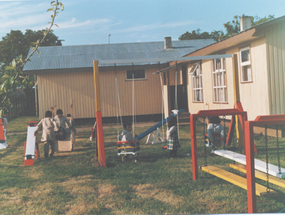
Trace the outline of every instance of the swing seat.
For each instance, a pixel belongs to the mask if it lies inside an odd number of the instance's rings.
[[[139,141],[118,141],[117,144],[118,155],[135,155],[140,152],[140,146]]]
[[[217,144],[218,143],[224,142],[224,138],[221,137],[220,133],[213,133],[214,140]],[[214,145],[212,142],[211,144],[208,136],[208,134],[205,134],[204,140],[205,138],[205,144],[209,146],[210,148],[211,146],[211,145],[216,146],[216,145]],[[218,146],[222,146],[221,145],[217,145]]]

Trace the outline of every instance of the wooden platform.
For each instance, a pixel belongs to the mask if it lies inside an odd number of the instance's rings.
[[[220,149],[221,150],[214,150],[213,153],[220,156],[233,160],[244,165],[246,165],[246,156],[242,154],[237,153],[232,151]],[[285,169],[283,168],[281,168],[281,174],[279,174],[279,171],[277,166],[276,165],[268,164],[268,174],[279,178],[285,178]],[[254,159],[255,167],[255,169],[260,171],[266,173],[266,162],[256,159]]]
[[[269,175],[269,183],[271,183],[281,187],[285,188],[285,180],[280,179],[273,176]],[[246,166],[241,164],[228,164],[228,166],[241,172],[246,173]],[[265,181],[267,181],[267,177],[266,173],[261,172],[257,170],[255,170],[255,177]]]
[[[199,168],[203,169],[202,170],[218,177],[229,182],[242,188],[247,190],[247,179],[230,172],[227,171],[214,166],[204,166]],[[277,192],[270,189],[270,193],[269,191],[268,193],[266,187],[256,183],[256,195],[264,197],[275,196],[279,195],[278,194]]]

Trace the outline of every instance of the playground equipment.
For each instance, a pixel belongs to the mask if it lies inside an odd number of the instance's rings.
[[[6,129],[4,129],[4,127],[1,117],[0,120],[0,149],[3,149],[7,148],[7,140]]]
[[[257,189],[255,185],[255,173],[254,166],[255,168],[254,149],[254,142],[253,144],[254,136],[253,127],[255,126],[259,126],[278,125],[285,124],[285,115],[268,115],[266,116],[259,116],[253,121],[246,121],[244,127],[245,131],[245,135],[246,165],[247,185],[248,203],[248,212],[251,213],[255,213],[256,211],[256,199],[255,190]],[[268,159],[266,155],[266,160],[267,184],[269,183],[269,170]],[[283,177],[284,169],[280,168],[280,163],[278,169],[278,175]],[[278,146],[278,142],[277,140],[277,144]]]
[[[252,213],[256,212],[256,195],[263,196],[274,196],[278,194],[277,192],[269,188],[269,183],[271,183],[285,188],[285,182],[279,179],[285,178],[285,169],[280,167],[278,137],[278,131],[277,134],[277,146],[278,166],[270,164],[269,165],[267,152],[266,155],[266,162],[254,159],[255,146],[253,136],[253,126],[265,126],[265,131],[267,126],[285,124],[285,115],[270,115],[268,116],[259,116],[253,121],[241,121],[243,129],[245,148],[245,155],[226,150],[216,150],[212,152],[215,154],[238,162],[241,164],[228,164],[230,167],[240,171],[246,173],[247,177],[245,178],[238,176],[234,174],[213,166],[206,166],[200,167],[203,171],[207,172],[243,188],[247,190],[248,198],[248,212]],[[195,122],[196,118],[199,117],[218,115],[225,115],[230,113],[226,110],[216,110],[212,111],[201,111],[196,114],[191,115],[191,135],[192,153],[193,175],[193,180],[198,180],[197,152]],[[256,177],[267,181],[267,186],[262,186],[254,182]],[[241,115],[243,119],[246,119],[246,112],[241,112],[239,113],[232,109],[232,113]],[[267,146],[267,133],[265,136],[266,148]]]
[[[32,121],[28,123],[27,136],[27,140],[24,144],[24,153],[25,151],[24,158],[24,165],[27,166],[34,165],[34,161],[35,157],[37,160],[39,157],[39,148],[37,140],[36,142],[36,138],[34,135],[37,123],[36,121]],[[35,155],[35,148],[36,150],[36,158]]]
[[[138,159],[138,155],[140,151],[139,140],[140,140],[152,132],[158,129],[158,128],[166,123],[170,117],[175,116],[180,112],[185,111],[182,109],[178,111],[177,111],[170,116],[166,118],[160,122],[156,124],[155,125],[144,132],[137,136],[137,141],[118,141],[117,143],[118,155],[124,155],[124,157],[122,157],[123,162],[128,155],[132,155],[136,156],[135,159],[136,162]]]

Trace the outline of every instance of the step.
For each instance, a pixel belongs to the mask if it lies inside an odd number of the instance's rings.
[[[268,179],[269,183],[271,183],[281,187],[285,188],[285,180],[280,179],[273,176],[269,175]],[[246,170],[246,166],[241,164],[228,164],[228,166],[241,172],[245,173],[247,172]],[[255,177],[265,181],[267,181],[267,177],[266,173],[261,172],[257,170],[255,170]]]
[[[202,166],[204,167],[200,167],[203,171],[207,172],[229,182],[242,188],[246,190],[247,190],[247,179],[230,172],[227,171],[214,166]],[[265,197],[277,196],[278,194],[277,192],[271,189],[270,188],[270,192],[267,192],[267,188],[265,186],[255,183],[256,191],[256,195],[260,196]]]

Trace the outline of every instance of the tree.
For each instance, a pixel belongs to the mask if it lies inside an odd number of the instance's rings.
[[[228,38],[236,34],[240,33],[240,18],[245,16],[246,15],[238,16],[236,15],[232,21],[229,21],[223,24],[223,25],[226,30],[225,34],[222,30],[215,31],[217,30],[211,32],[211,33],[206,32],[200,33],[201,29],[193,30],[190,34],[188,31],[180,36],[179,40],[200,39],[213,39],[216,41],[220,41]],[[275,19],[274,15],[268,15],[270,16],[261,18],[257,16],[255,17],[251,17],[251,25],[254,26]]]
[[[6,66],[4,74],[1,74],[0,83],[0,104],[1,108],[5,111],[5,107],[9,106],[9,96],[12,97],[12,93],[16,91],[17,88],[24,88],[28,89],[33,87],[34,81],[30,76],[23,73],[23,68],[26,63],[34,53],[38,51],[39,46],[43,44],[50,39],[51,30],[54,25],[58,27],[54,22],[55,18],[58,14],[60,10],[64,10],[64,5],[57,0],[51,2],[51,7],[46,11],[52,11],[50,26],[42,31],[42,37],[32,42],[33,51],[28,56],[23,58],[23,53],[17,52],[17,48],[21,46],[21,43],[25,43],[23,39],[20,39],[22,34],[18,31],[12,33],[14,36],[19,39],[18,42],[11,43],[11,48],[15,53],[12,54],[13,59],[9,66]],[[28,35],[33,35],[29,29],[26,33]],[[22,50],[26,56],[26,50]],[[6,58],[2,61],[9,61]],[[39,32],[36,32],[35,35],[39,34]],[[36,37],[32,39],[36,39]]]
[[[2,41],[0,41],[0,70],[2,73],[5,69],[11,62],[14,59],[21,56],[21,55],[26,59],[29,50],[32,42],[39,40],[43,37],[45,30],[34,31],[27,29],[24,35],[20,30],[13,30],[4,37],[2,37]],[[52,31],[50,31],[41,45],[44,46],[61,46],[62,44],[61,42],[56,35],[54,35]]]

